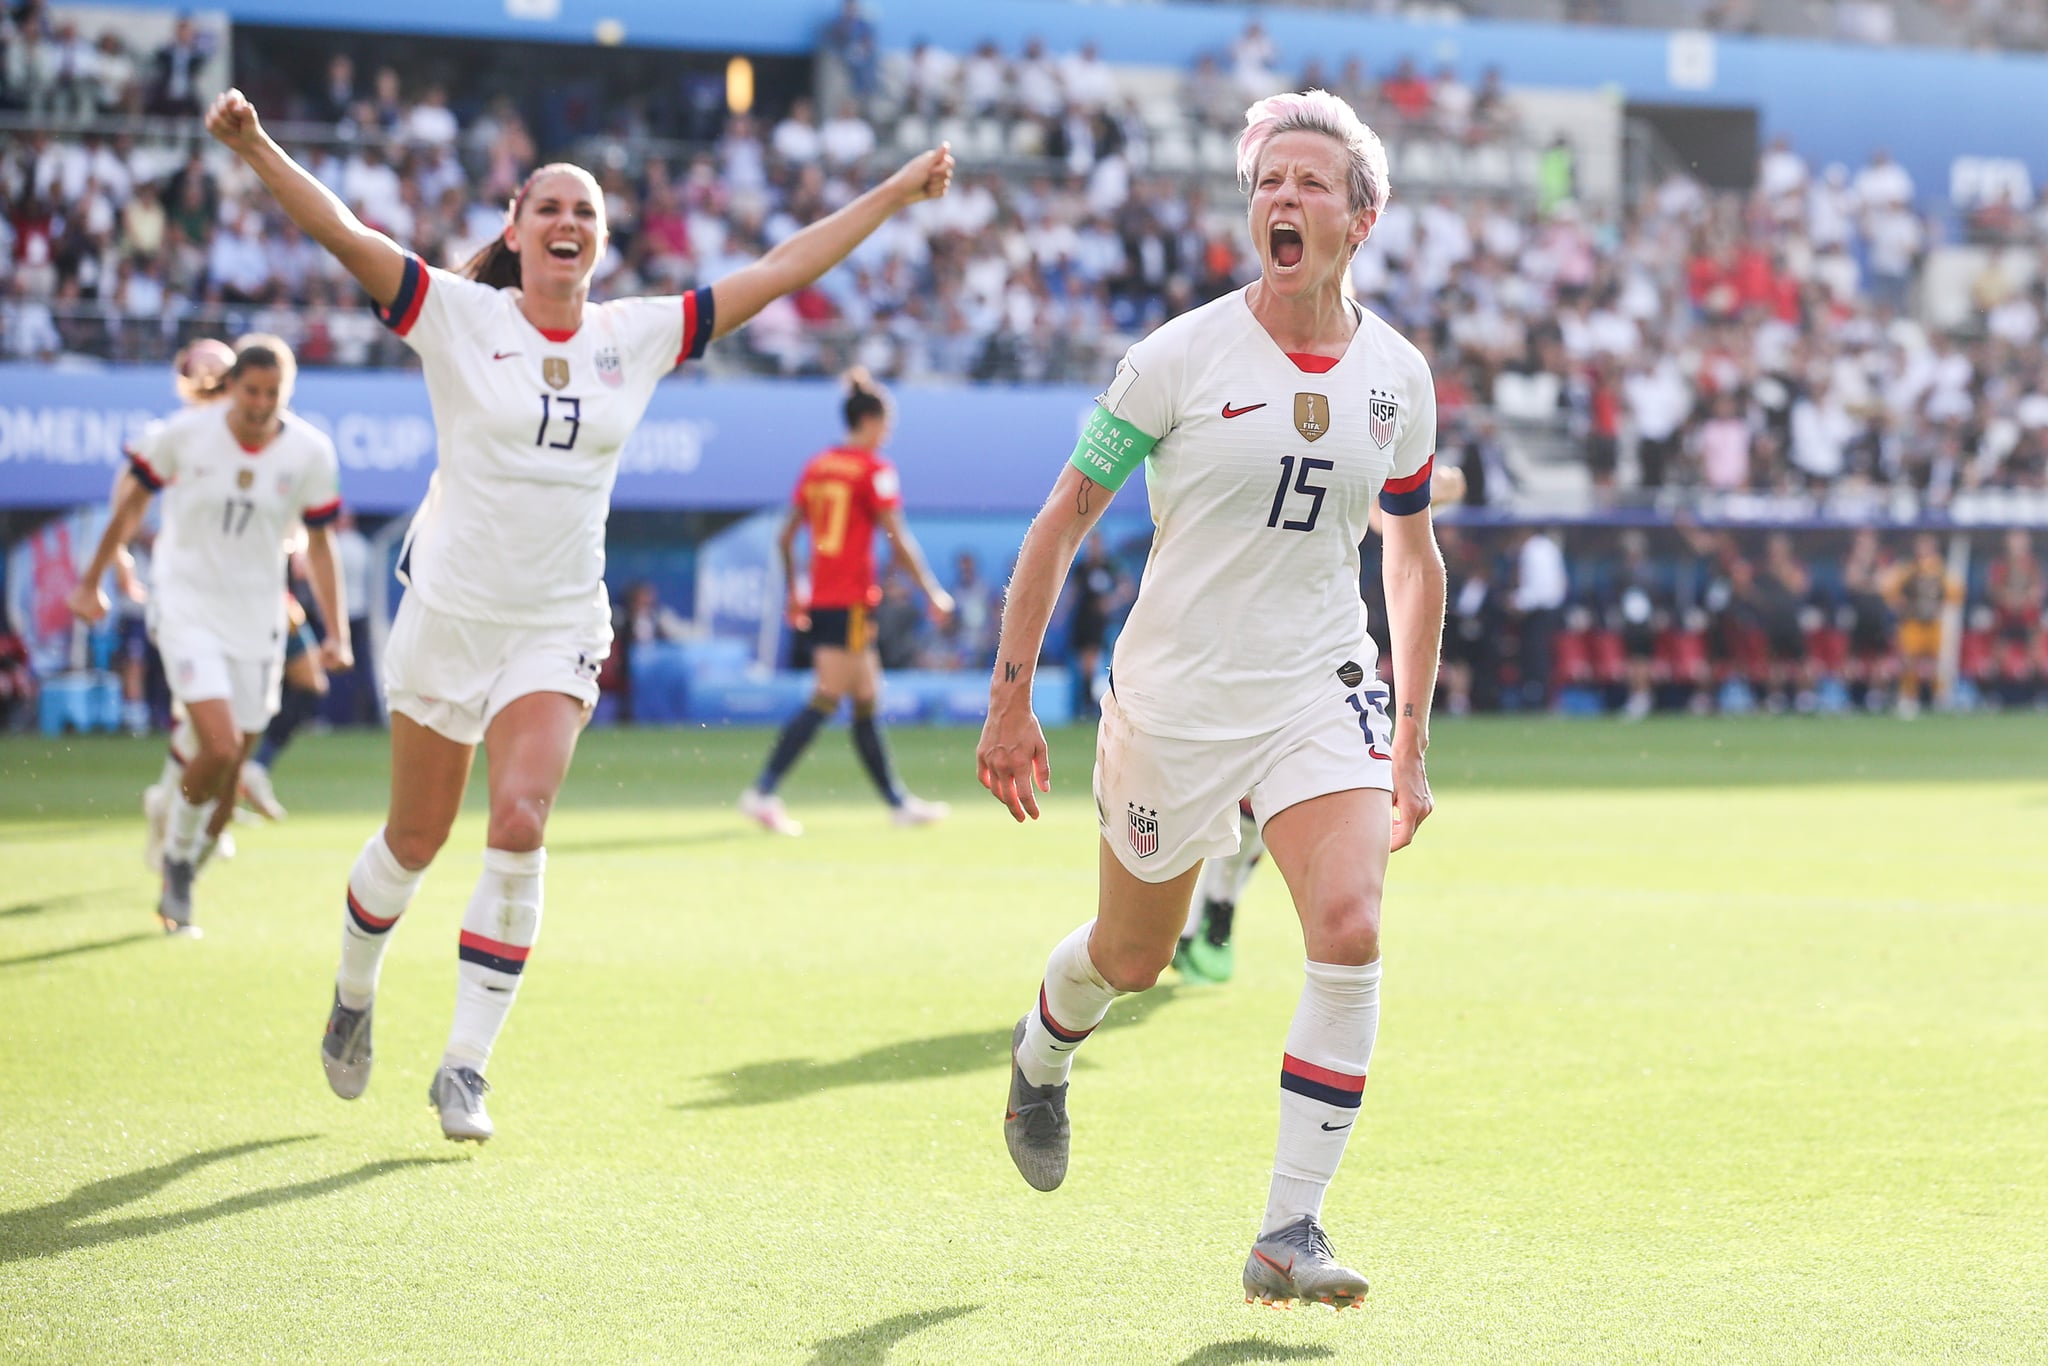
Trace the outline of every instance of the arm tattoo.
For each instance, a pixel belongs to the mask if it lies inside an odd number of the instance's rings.
[[[1076,501],[1077,513],[1084,516],[1089,513],[1092,498],[1093,482],[1083,477],[1078,488]]]
[[[1415,714],[1413,702],[1410,702],[1403,705],[1403,717],[1412,718]]]
[[[1018,680],[1022,667],[1020,663],[1006,662],[1003,664],[1004,678],[1005,683],[1013,683]]]

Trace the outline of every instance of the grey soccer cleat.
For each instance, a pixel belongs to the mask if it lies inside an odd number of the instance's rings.
[[[167,934],[198,938],[202,932],[194,923],[192,891],[196,870],[192,862],[166,859],[163,864],[163,879],[157,914]]]
[[[475,1069],[443,1065],[438,1071],[430,1086],[428,1102],[438,1110],[444,1136],[453,1141],[485,1142],[494,1135],[494,1126],[485,1108],[483,1098],[491,1087]]]
[[[361,1096],[367,1087],[373,1059],[372,1036],[372,1015],[374,1002],[360,1009],[351,1009],[341,1002],[336,991],[321,1047],[321,1058],[327,1081],[334,1093],[341,1098],[352,1100]]]
[[[1338,1263],[1324,1231],[1312,1216],[1305,1215],[1256,1241],[1245,1265],[1242,1280],[1247,1303],[1256,1302],[1287,1308],[1296,1300],[1320,1302],[1341,1310],[1362,1303],[1368,1291],[1368,1282],[1358,1273]]]
[[[1015,1059],[1026,1032],[1028,1016],[1020,1019],[1013,1033],[1013,1068],[1003,1133],[1013,1162],[1029,1184],[1039,1191],[1052,1191],[1061,1184],[1067,1171],[1071,1132],[1066,1110],[1067,1083],[1035,1087],[1027,1081]]]

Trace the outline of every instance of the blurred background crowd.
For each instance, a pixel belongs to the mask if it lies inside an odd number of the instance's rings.
[[[2038,556],[2021,541],[1947,569],[1939,594],[1906,538],[1770,543],[1681,527],[1701,496],[1883,509],[1901,495],[1936,513],[1970,491],[2048,491],[2048,202],[1999,186],[1961,202],[1878,151],[1861,165],[1813,164],[1783,138],[1765,145],[1740,189],[1715,189],[1670,155],[1603,172],[1534,93],[1422,52],[1288,52],[1257,22],[1183,68],[1111,66],[1091,44],[881,48],[870,16],[852,0],[819,32],[814,62],[745,76],[720,63],[578,65],[555,55],[545,91],[525,81],[530,59],[457,60],[435,43],[215,32],[186,15],[167,17],[161,42],[28,0],[0,18],[0,351],[10,360],[161,360],[191,336],[276,332],[312,367],[411,364],[339,271],[232,164],[207,154],[192,117],[232,70],[283,142],[366,221],[449,267],[500,229],[505,200],[537,160],[562,154],[594,167],[604,187],[613,248],[599,274],[600,295],[671,291],[717,279],[841,204],[918,148],[949,139],[963,162],[953,195],[900,217],[820,283],[776,304],[707,359],[709,374],[828,375],[854,362],[896,383],[1101,382],[1131,339],[1255,276],[1229,147],[1248,100],[1281,87],[1326,86],[1353,102],[1393,152],[1394,197],[1353,266],[1358,295],[1426,350],[1437,377],[1443,462],[1464,468],[1474,514],[1573,505],[1653,514],[1655,543],[1599,532],[1450,532],[1455,627],[1469,643],[1453,706],[1553,705],[1579,685],[1617,706],[1808,705],[1895,695],[1911,661],[1898,636],[1936,598],[1969,630],[1964,670],[1987,697],[2033,698],[2043,673]],[[1473,0],[1345,8],[1609,24],[1692,25],[1869,43],[2041,46],[2048,6],[1981,1]],[[980,668],[994,607],[941,638],[909,612],[882,639],[899,660]],[[1143,546],[1108,549],[1120,586],[1079,615],[1110,637]],[[962,559],[953,591],[1001,583],[1003,567]]]

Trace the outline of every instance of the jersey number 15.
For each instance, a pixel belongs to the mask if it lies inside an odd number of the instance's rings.
[[[1292,531],[1309,532],[1314,530],[1328,487],[1310,482],[1310,476],[1319,471],[1334,470],[1334,462],[1326,459],[1302,457],[1296,470],[1296,456],[1281,456],[1281,470],[1267,526]],[[1292,492],[1311,499],[1306,518],[1282,520],[1292,481]]]

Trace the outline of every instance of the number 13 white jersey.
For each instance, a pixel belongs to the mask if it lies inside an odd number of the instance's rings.
[[[1433,381],[1421,353],[1389,325],[1361,307],[1359,326],[1340,360],[1318,373],[1289,357],[1258,323],[1242,289],[1171,320],[1131,348],[1099,402],[1110,414],[1159,439],[1145,465],[1155,535],[1137,599],[1114,650],[1117,703],[1134,726],[1152,734],[1187,739],[1238,739],[1274,731],[1333,691],[1341,665],[1356,663],[1369,678],[1376,662],[1360,594],[1360,554],[1373,499],[1396,516],[1425,510],[1436,435]]]
[[[286,541],[299,521],[317,528],[339,515],[338,470],[333,446],[324,435],[296,415],[280,410],[281,432],[259,451],[246,450],[228,429],[226,401],[188,409],[150,427],[128,452],[133,475],[151,490],[163,493],[162,528],[154,547],[151,621],[159,631],[200,632],[213,638],[227,657],[254,660],[282,658],[285,622]]]
[[[703,352],[712,330],[712,296],[708,287],[680,296],[633,298],[588,305],[574,334],[548,334],[534,327],[517,308],[517,290],[500,290],[426,265],[408,254],[400,291],[380,317],[421,356],[437,432],[438,464],[409,534],[400,575],[429,608],[449,616],[513,626],[609,626],[609,604],[603,580],[606,518],[621,454],[661,377]]]

